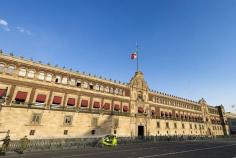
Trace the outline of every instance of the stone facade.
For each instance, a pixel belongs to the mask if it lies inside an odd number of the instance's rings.
[[[122,137],[170,135],[229,135],[229,129],[227,120],[223,106],[210,107],[203,98],[197,102],[183,98],[163,93],[150,90],[145,80],[142,72],[136,72],[134,76],[129,83],[123,83],[85,74],[86,73],[75,72],[61,68],[43,64],[42,63],[24,59],[23,57],[17,58],[11,55],[0,53],[0,109],[0,131],[5,131],[10,130],[11,138],[16,139],[22,138],[24,135],[28,135],[30,139],[92,137],[102,136],[108,134],[115,134]]]

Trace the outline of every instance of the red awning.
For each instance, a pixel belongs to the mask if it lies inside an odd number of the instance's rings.
[[[114,110],[119,111],[120,109],[120,105],[119,104],[115,104],[114,106]]]
[[[46,100],[46,95],[42,94],[38,94],[36,100],[36,102],[40,103],[44,103]]]
[[[139,113],[143,113],[144,111],[145,110],[141,107],[138,107],[138,111]]]
[[[93,107],[94,108],[100,108],[100,102],[96,102],[98,101],[94,102]]]
[[[128,106],[123,106],[123,110],[124,112],[128,112],[129,109]]]
[[[53,104],[61,104],[62,97],[56,96],[54,96],[53,100]]]
[[[76,105],[75,104],[75,98],[69,98],[67,102],[67,105],[72,106]]]
[[[108,110],[110,109],[110,103],[106,103],[103,105],[103,109]]]
[[[6,96],[5,95],[6,89],[0,89],[0,97]]]
[[[27,97],[27,92],[18,91],[16,95],[15,100],[21,101],[25,101]]]
[[[81,107],[88,107],[88,100],[82,100],[81,103]]]

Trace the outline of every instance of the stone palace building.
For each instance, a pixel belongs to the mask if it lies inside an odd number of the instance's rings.
[[[7,55],[0,51],[0,131],[10,131],[11,139],[18,139],[26,135],[31,139],[62,138],[70,138],[93,137],[103,136],[107,134],[114,134],[121,137],[177,135],[199,135],[197,136],[209,135],[213,136],[220,135],[229,135],[229,128],[223,105],[210,107],[204,99],[200,99],[198,102],[168,94],[150,90],[145,80],[142,72],[136,72],[132,79],[127,84],[98,77],[53,66],[30,60],[27,60],[22,57],[14,57],[13,54]]]

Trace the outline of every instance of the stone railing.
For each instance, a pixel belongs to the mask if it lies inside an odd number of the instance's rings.
[[[73,149],[82,150],[87,148],[91,148],[100,147],[101,137],[97,138],[78,138],[58,139],[46,139],[30,140],[28,145],[27,146],[27,150],[30,151],[36,151],[57,150],[62,150]],[[138,137],[118,137],[117,139],[118,141],[118,145],[139,144],[140,143],[155,143],[168,142],[189,141],[199,141],[210,140],[215,139],[215,137],[203,136],[180,136],[174,135],[176,136],[158,136]],[[8,148],[8,151],[17,151],[20,147],[20,141],[13,140],[15,141],[10,141],[10,144]],[[219,137],[219,139],[224,139],[230,137]]]

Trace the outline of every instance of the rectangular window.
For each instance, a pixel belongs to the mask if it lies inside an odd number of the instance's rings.
[[[75,104],[75,98],[68,98],[67,105],[70,106],[74,106]]]
[[[182,129],[186,128],[185,127],[184,123],[183,125],[182,123]]]
[[[0,89],[0,99],[1,99],[6,96],[6,93],[7,89]]]
[[[197,125],[195,123],[195,129],[197,129]]]
[[[30,135],[32,136],[35,135],[35,130],[30,130],[29,136]]]
[[[192,124],[190,124],[190,129],[192,129]]]
[[[64,130],[64,135],[68,135],[68,130]]]
[[[46,95],[42,94],[38,94],[36,100],[37,103],[45,103],[46,99]]]
[[[177,129],[177,123],[174,123],[174,128]]]
[[[92,130],[91,133],[93,135],[95,135],[95,130]]]
[[[160,122],[157,122],[157,128],[160,128]]]
[[[39,125],[40,124],[42,115],[38,113],[36,113],[32,115],[31,124]]]
[[[81,82],[78,80],[77,79],[76,85],[77,87],[81,87]]]
[[[56,104],[57,105],[61,104],[62,97],[58,96],[54,96],[52,104]]]
[[[15,98],[15,101],[20,103],[21,102],[25,102],[27,97],[27,92],[18,91]]]
[[[169,122],[166,122],[166,128],[169,128]]]
[[[71,124],[72,126],[72,116],[65,116],[64,119],[64,125],[70,126]]]
[[[82,100],[81,103],[81,107],[88,107],[88,100]]]

